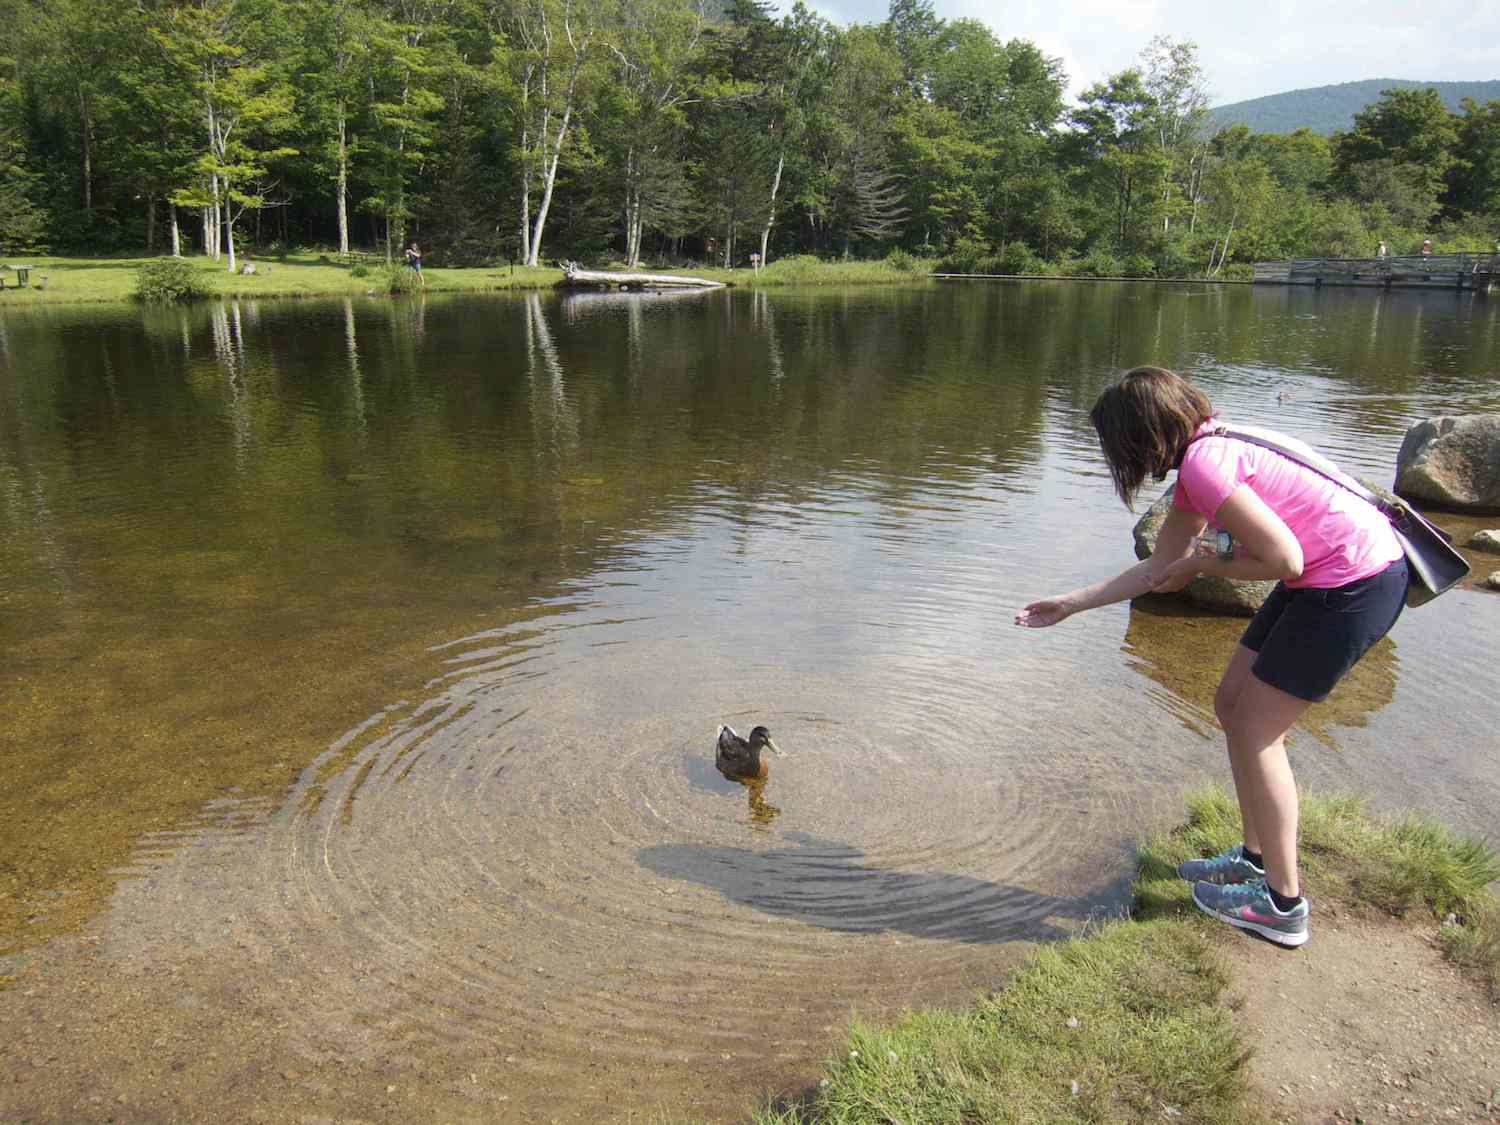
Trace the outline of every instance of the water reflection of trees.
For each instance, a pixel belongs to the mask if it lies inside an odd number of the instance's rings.
[[[1213,701],[1219,679],[1248,621],[1196,610],[1171,597],[1148,597],[1133,602],[1122,648],[1129,666],[1156,685],[1146,691],[1147,699],[1197,734],[1212,736],[1220,729],[1214,716]],[[1338,750],[1337,728],[1365,728],[1370,716],[1390,703],[1395,693],[1399,663],[1395,642],[1389,636],[1377,644],[1341,682],[1327,700],[1308,709],[1297,727],[1330,749]]]

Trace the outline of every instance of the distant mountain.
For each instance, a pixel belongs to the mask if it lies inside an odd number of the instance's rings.
[[[1480,103],[1500,99],[1500,81],[1436,81],[1428,82],[1394,79],[1372,79],[1280,93],[1212,108],[1209,115],[1215,124],[1225,126],[1243,122],[1253,132],[1288,133],[1304,127],[1321,135],[1351,128],[1355,113],[1379,98],[1383,90],[1394,88],[1435,88],[1447,106],[1456,112],[1462,99],[1470,96]]]

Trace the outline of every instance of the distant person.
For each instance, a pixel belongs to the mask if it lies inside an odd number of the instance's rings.
[[[1433,252],[1432,243],[1430,239],[1424,239],[1421,246],[1420,252],[1423,257],[1431,256]]]
[[[1377,256],[1382,259],[1388,256],[1387,243],[1382,239],[1378,245]]]
[[[761,260],[758,252],[752,252],[750,255],[750,261],[753,271],[759,272]]]
[[[421,279],[425,287],[425,278],[422,274],[421,252],[419,246],[415,243],[411,243],[405,251],[406,266],[415,272]]]

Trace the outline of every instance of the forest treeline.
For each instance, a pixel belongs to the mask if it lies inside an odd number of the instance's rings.
[[[310,246],[395,248],[417,239],[432,264],[559,260],[746,263],[751,254],[929,258],[959,269],[1213,276],[1261,259],[1301,256],[1414,252],[1425,236],[1440,250],[1493,249],[1500,234],[1500,100],[1449,111],[1433,90],[1388,90],[1342,134],[1258,134],[1210,126],[1207,76],[1191,43],[1160,36],[1142,47],[1139,64],[1094,84],[1069,105],[1060,61],[971,19],[939,19],[930,0],[894,0],[881,24],[836,26],[797,4],[785,15],[757,0],[0,0],[0,252],[184,252],[226,257]]]

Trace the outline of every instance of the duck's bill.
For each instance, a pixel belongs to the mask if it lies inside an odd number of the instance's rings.
[[[769,738],[767,738],[765,746],[778,756],[787,756],[785,751],[782,750],[774,741]]]

